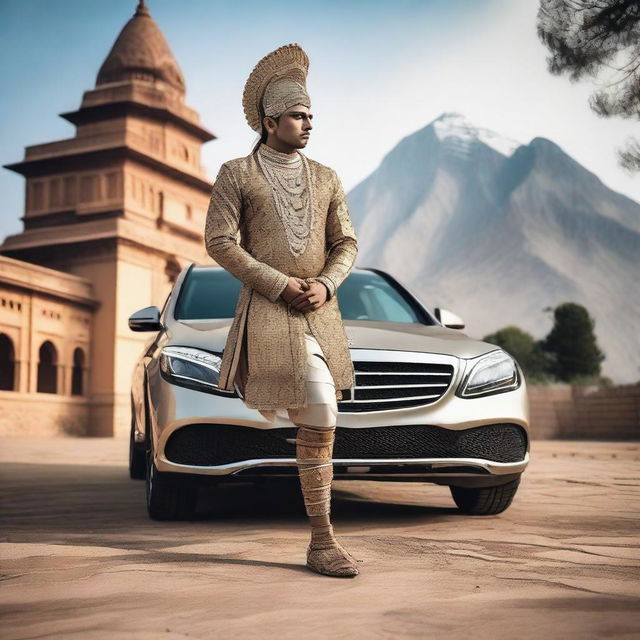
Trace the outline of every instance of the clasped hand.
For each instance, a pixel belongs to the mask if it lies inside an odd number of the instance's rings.
[[[299,311],[307,311],[316,309],[326,302],[328,292],[326,287],[322,282],[314,281],[308,282],[302,278],[294,277],[289,277],[289,281],[287,286],[280,296],[293,308]]]

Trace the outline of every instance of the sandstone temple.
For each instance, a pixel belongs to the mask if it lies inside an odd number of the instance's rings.
[[[3,166],[25,177],[25,207],[22,232],[5,238],[0,252],[0,434],[19,434],[28,432],[122,437],[130,432],[130,392],[134,362],[150,340],[149,334],[129,331],[128,316],[136,310],[151,305],[162,307],[177,275],[187,262],[209,262],[202,239],[211,184],[200,162],[202,145],[216,137],[201,125],[198,113],[185,103],[185,79],[161,31],[141,0],[99,69],[94,87],[84,93],[79,109],[59,115],[75,126],[75,137],[26,147],[23,160]]]

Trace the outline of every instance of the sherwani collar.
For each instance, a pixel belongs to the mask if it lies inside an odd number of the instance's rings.
[[[301,160],[301,155],[297,150],[290,154],[279,151],[262,142],[258,148],[258,152],[269,161],[272,161],[278,164],[293,165],[297,165]]]

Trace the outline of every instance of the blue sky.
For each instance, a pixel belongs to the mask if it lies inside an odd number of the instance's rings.
[[[152,15],[162,30],[184,74],[187,85],[187,103],[200,113],[202,123],[219,138],[204,146],[202,160],[212,180],[222,162],[248,153],[256,137],[244,120],[241,105],[242,87],[254,64],[268,52],[291,41],[303,45],[311,60],[307,85],[314,114],[314,133],[305,153],[337,170],[347,191],[372,172],[386,154],[401,138],[418,130],[445,111],[460,111],[476,124],[527,144],[536,135],[551,139],[615,190],[640,201],[640,178],[631,176],[618,167],[614,150],[638,129],[634,121],[599,119],[588,107],[587,98],[595,86],[592,82],[570,83],[567,78],[550,76],[545,67],[546,51],[534,33],[538,0],[397,0],[385,2],[343,1],[283,1],[146,0]],[[99,68],[124,24],[133,14],[138,0],[1,0],[0,5],[0,115],[3,124],[0,139],[0,162],[5,164],[22,160],[25,146],[73,137],[75,128],[56,114],[78,108],[84,91],[92,88]],[[0,177],[3,204],[0,219],[0,237],[22,230],[24,178],[3,168]]]

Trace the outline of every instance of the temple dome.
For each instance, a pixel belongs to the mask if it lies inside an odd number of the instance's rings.
[[[162,33],[156,23],[151,17],[144,0],[140,0],[134,15],[123,28],[98,72],[96,87],[109,83],[128,81],[134,79],[154,83],[165,83],[184,94],[185,90],[185,82],[181,71]]]

